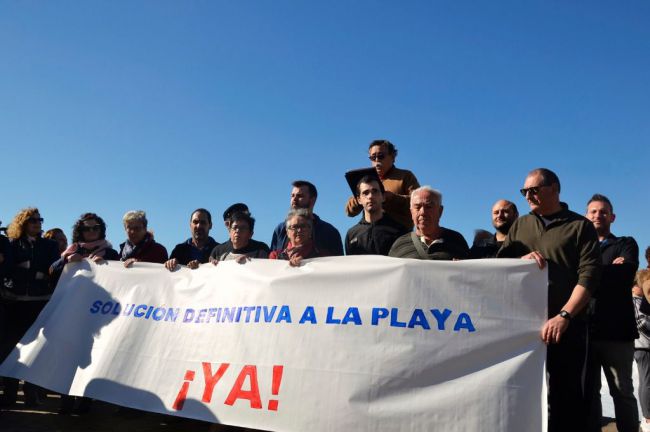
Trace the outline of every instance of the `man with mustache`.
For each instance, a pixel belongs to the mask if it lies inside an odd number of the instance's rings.
[[[172,251],[170,259],[165,262],[165,267],[172,272],[179,265],[185,265],[193,269],[197,268],[202,263],[208,263],[211,251],[219,244],[209,235],[212,225],[212,220],[210,212],[204,208],[200,208],[191,213],[190,226],[191,237],[184,242],[177,245]]]
[[[492,224],[496,231],[493,236],[486,238],[475,240],[470,251],[470,258],[474,259],[483,258],[494,258],[506,237],[510,228],[519,215],[516,205],[512,202],[503,199],[497,201],[492,208]]]
[[[394,164],[398,152],[394,144],[387,140],[373,140],[368,147],[369,157],[384,187],[384,210],[390,217],[408,229],[413,229],[413,224],[409,208],[409,200],[411,192],[420,186],[416,177],[411,171],[397,168]],[[349,197],[345,210],[348,217],[354,217],[364,210],[357,197]]]

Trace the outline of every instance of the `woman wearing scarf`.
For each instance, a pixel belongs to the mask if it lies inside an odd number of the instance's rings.
[[[291,266],[300,266],[302,260],[306,259],[327,256],[331,254],[327,251],[317,249],[312,237],[313,224],[310,213],[307,209],[298,208],[290,211],[285,221],[289,241],[285,249],[272,251],[269,255],[269,259],[275,259],[288,260]]]

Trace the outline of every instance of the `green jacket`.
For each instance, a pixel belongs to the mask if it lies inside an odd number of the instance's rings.
[[[592,293],[596,290],[600,280],[600,252],[597,234],[592,223],[582,216],[569,210],[563,203],[563,209],[552,218],[552,222],[545,226],[541,218],[533,213],[518,218],[510,229],[507,237],[498,253],[497,257],[516,258],[538,250],[548,262],[548,316],[552,317],[558,314],[569,299],[575,286],[579,284]],[[584,318],[584,311],[578,315]]]

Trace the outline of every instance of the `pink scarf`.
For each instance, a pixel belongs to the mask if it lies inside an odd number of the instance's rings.
[[[67,260],[72,256],[77,255],[83,258],[104,257],[106,250],[112,247],[111,243],[104,239],[100,239],[92,242],[78,242],[72,244],[60,255]]]

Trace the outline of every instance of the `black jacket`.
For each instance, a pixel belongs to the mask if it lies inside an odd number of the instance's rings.
[[[173,258],[177,259],[178,263],[182,265],[186,265],[191,261],[197,259],[202,263],[208,263],[211,251],[220,244],[211,237],[208,237],[208,240],[205,246],[199,250],[192,242],[191,238],[180,244],[176,245],[171,254],[169,259]]]
[[[346,255],[382,255],[387,256],[393,243],[396,239],[410,231],[405,227],[386,214],[382,218],[376,222],[372,223],[367,222],[363,216],[357,225],[354,226],[347,232],[345,240],[345,247]]]
[[[638,258],[639,250],[636,241],[631,237],[617,237],[612,234],[600,243],[600,249],[602,257],[602,274],[600,286],[593,296],[594,300],[591,306],[590,331],[593,338],[597,340],[631,341],[638,337],[634,308],[631,290],[638,267]],[[626,261],[622,264],[611,264],[618,257],[623,257]]]
[[[59,257],[58,247],[57,242],[39,237],[34,242],[30,242],[23,238],[11,240],[12,267],[9,270],[12,282],[10,286],[6,287],[12,294],[17,296],[38,297],[51,295],[56,285],[56,281],[49,277],[49,268]]]

